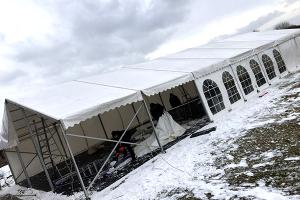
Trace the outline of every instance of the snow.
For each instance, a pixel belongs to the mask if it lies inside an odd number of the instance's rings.
[[[290,157],[283,160],[290,161],[295,161],[300,160],[300,157]]]
[[[245,159],[243,159],[239,162],[241,163],[235,164],[233,163],[226,166],[225,165],[225,169],[230,168],[244,167],[248,167],[248,165]]]
[[[264,162],[266,163],[261,163],[253,165],[252,168],[255,168],[264,167],[268,165],[272,165],[275,163],[273,162]]]

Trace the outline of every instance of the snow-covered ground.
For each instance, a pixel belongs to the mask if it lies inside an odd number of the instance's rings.
[[[111,199],[134,200],[163,199],[168,200],[178,199],[182,200],[189,199],[300,199],[300,187],[296,183],[295,188],[283,187],[290,181],[300,180],[299,176],[300,168],[300,148],[299,144],[300,124],[300,73],[295,73],[287,76],[266,89],[267,93],[263,98],[254,97],[237,109],[219,116],[217,120],[203,129],[214,126],[218,127],[215,132],[193,138],[186,138],[167,150],[166,154],[160,154],[107,188],[99,192],[95,192],[91,195],[91,199],[113,200]],[[267,178],[263,175],[256,175],[263,170],[270,169],[278,163],[279,158],[287,164],[291,164],[290,170],[297,173],[293,177],[285,176],[281,187],[277,187],[274,182],[267,183],[268,178],[272,179],[279,174],[270,174]],[[25,189],[18,186],[12,186],[1,191],[0,195],[9,193],[16,194],[22,193],[27,194],[36,194],[38,197],[21,197],[25,199],[78,199],[83,197],[81,192],[69,197],[29,189]],[[281,126],[294,127],[290,131],[297,134],[292,135],[296,140],[290,140],[283,145],[275,139],[275,134],[279,135],[277,129],[286,134],[290,132]],[[288,154],[285,150],[291,146],[296,151]],[[271,135],[265,135],[271,131],[274,135],[274,142]],[[264,132],[265,128],[269,131]]]

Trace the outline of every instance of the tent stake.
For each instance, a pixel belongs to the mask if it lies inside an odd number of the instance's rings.
[[[80,182],[82,188],[84,192],[84,194],[86,198],[86,199],[90,199],[89,196],[89,195],[86,189],[82,178],[80,173],[76,162],[71,148],[67,138],[66,135],[66,131],[63,126],[61,121],[60,125],[62,132],[63,137],[67,146],[68,150],[72,160],[75,167],[76,172]]]
[[[33,142],[34,147],[38,155],[40,162],[45,173],[50,187],[52,191],[54,191],[54,187],[49,174],[44,162],[43,161],[42,154],[39,150],[37,142],[35,137],[34,136],[33,130],[31,129],[29,119],[28,119],[26,114],[25,109],[23,109],[23,113],[25,120],[26,118],[27,126],[28,128],[30,133],[32,142]]]
[[[142,92],[141,91],[143,99],[143,103],[146,109],[146,111],[150,120],[155,136],[158,144],[160,148],[162,153],[166,153],[162,145],[161,144],[156,131],[155,128],[154,121],[153,123],[152,117],[149,110],[146,102],[146,98],[144,97],[146,97],[144,93]]]
[[[90,184],[89,185],[87,189],[89,191],[94,183],[97,179],[107,163],[108,163],[109,160],[113,154],[115,150],[120,143],[126,133],[134,120],[136,116],[139,112],[142,107],[143,104],[142,104],[137,111],[137,112],[133,117],[127,127],[122,134],[118,141],[115,145],[114,147],[107,158],[106,159],[105,161]]]
[[[23,168],[23,171],[27,180],[27,182],[30,188],[32,188],[32,185],[28,174],[23,160],[19,150],[18,146],[15,147],[17,154],[18,158],[21,164],[22,170]]]

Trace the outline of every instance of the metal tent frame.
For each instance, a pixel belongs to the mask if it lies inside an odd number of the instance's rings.
[[[136,143],[130,142],[126,142],[122,141],[123,137],[128,131],[134,120],[139,118],[137,116],[141,111],[142,107],[144,106],[155,136],[158,146],[152,146],[150,147],[160,148],[161,152],[166,153],[158,137],[152,117],[149,109],[147,103],[146,95],[142,93],[143,98],[142,103],[136,111],[134,108],[134,115],[126,127],[119,140],[108,139],[108,137],[101,119],[100,114],[98,115],[99,121],[105,132],[106,138],[96,137],[92,137],[84,135],[80,135],[72,134],[66,132],[67,130],[64,125],[63,121],[58,121],[54,126],[57,132],[56,134],[59,135],[58,128],[61,130],[63,138],[58,137],[59,139],[64,141],[67,149],[66,149],[61,140],[61,146],[63,150],[65,155],[57,155],[67,159],[68,153],[74,166],[76,174],[78,178],[86,199],[89,199],[90,194],[92,187],[102,171],[107,164],[109,160],[112,156],[115,150],[119,144],[127,144],[141,146],[145,146],[149,147],[149,145],[143,145]],[[74,137],[93,140],[104,141],[115,143],[114,147],[110,153],[92,181],[88,186],[85,186],[77,163],[71,147],[69,143],[69,137]],[[32,183],[28,174],[27,169],[36,157],[39,161],[46,176],[49,185],[52,191],[56,190],[55,189],[50,175],[43,159],[43,153],[39,147],[37,137],[37,132],[34,131],[30,125],[30,120],[25,111],[28,108],[21,107],[27,127],[29,133],[29,137],[33,144],[34,148],[36,152],[21,152],[17,146],[14,151],[5,151],[8,152],[13,152],[17,153],[18,158],[21,164],[22,170],[18,176],[14,175],[16,181],[24,172],[27,183],[30,188],[32,187]],[[26,166],[22,158],[21,153],[26,154],[26,153],[35,155]],[[38,116],[39,116],[39,112],[35,112]],[[45,115],[41,115],[41,117],[46,117]]]

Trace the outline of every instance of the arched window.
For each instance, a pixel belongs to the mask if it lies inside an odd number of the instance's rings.
[[[252,84],[251,79],[247,71],[243,66],[239,65],[238,67],[237,65],[237,74],[243,89],[244,93],[247,95],[250,93],[254,90]]]
[[[215,114],[224,109],[225,109],[225,105],[224,105],[222,96],[221,92],[219,88],[215,82],[209,79],[208,79],[203,82],[203,91],[206,98],[208,104],[212,113]]]
[[[266,82],[266,81],[262,73],[261,69],[259,65],[255,60],[251,59],[250,62],[250,66],[255,76],[257,84],[259,87],[265,84]]]
[[[268,76],[270,80],[276,77],[276,73],[275,72],[273,63],[270,57],[265,54],[262,55],[262,60]]]
[[[233,78],[229,72],[225,71],[226,72],[223,72],[222,76],[223,82],[227,91],[229,98],[229,99],[231,103],[232,104],[241,99],[240,95],[237,89]]]
[[[286,71],[286,66],[284,62],[280,53],[275,49],[273,51],[273,55],[275,59],[280,73],[284,73],[282,72]]]

